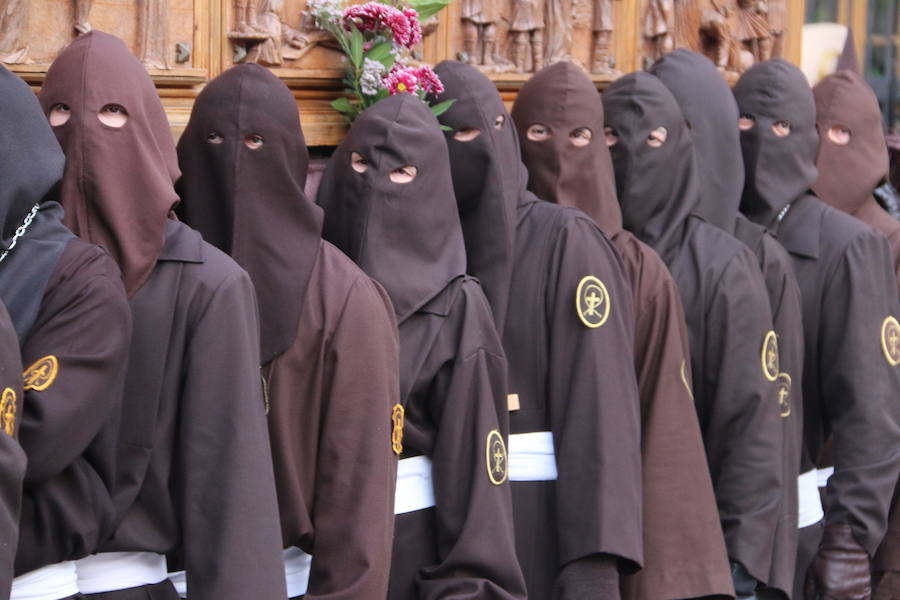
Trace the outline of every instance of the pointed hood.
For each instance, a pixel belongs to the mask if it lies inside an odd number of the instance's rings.
[[[437,121],[425,104],[413,95],[403,93],[381,100],[358,115],[345,138],[330,159],[318,191],[317,201],[325,210],[324,237],[343,251],[369,275],[386,287],[400,323],[442,291],[450,281],[466,272],[465,248],[453,188],[446,143]],[[416,167],[415,177],[407,183],[394,182],[391,173],[407,166]]]
[[[135,293],[150,275],[164,243],[167,216],[178,201],[173,185],[179,175],[176,152],[169,124],[153,83],[145,69],[118,38],[96,30],[79,37],[61,52],[50,68],[40,94],[40,100],[46,114],[57,104],[66,105],[71,113],[66,123],[52,127],[66,155],[66,165],[61,198],[66,211],[65,222],[77,235],[106,249],[120,265],[129,297]],[[112,104],[121,106],[128,114],[127,122],[118,129],[103,123],[98,116],[103,108]]]
[[[515,252],[516,211],[522,197],[527,178],[520,156],[514,126],[493,82],[474,67],[458,61],[442,61],[435,69],[445,88],[442,95],[431,100],[438,102],[448,99],[456,100],[449,110],[439,116],[440,123],[451,129],[446,135],[454,187],[467,253],[467,272],[480,280],[490,303],[498,329],[502,331],[507,305]],[[480,133],[473,139],[460,140],[456,134],[466,130],[476,130]]]
[[[617,192],[622,212],[624,227],[634,233],[640,240],[654,248],[668,265],[675,249],[679,246],[684,225],[700,200],[700,190],[691,137],[678,103],[666,87],[654,75],[638,72],[619,78],[602,95],[607,128],[618,139],[610,148],[615,172]],[[657,147],[651,145],[650,134],[664,131],[665,141]]]
[[[889,164],[888,150],[883,131],[882,116],[876,96],[869,85],[855,72],[844,70],[828,76],[819,82],[813,90],[816,108],[816,125],[819,132],[818,155],[816,159],[818,177],[812,188],[819,198],[838,209],[851,214],[873,197],[873,191],[888,174]],[[839,131],[847,130],[849,135],[845,144],[836,143],[828,133],[832,129]]]
[[[818,140],[815,124],[815,103],[808,83],[802,72],[790,63],[781,59],[774,59],[756,64],[746,71],[735,86],[734,93],[741,117],[751,120],[752,126],[740,132],[745,172],[745,179],[741,210],[752,220],[767,227],[771,225],[781,210],[808,189],[816,179],[815,159]],[[772,126],[783,122],[789,124],[790,134],[783,137],[777,136]]]
[[[693,212],[708,222],[730,233],[734,232],[736,219],[738,215],[744,182],[744,169],[738,124],[739,114],[736,102],[730,88],[714,64],[706,57],[693,51],[678,49],[654,63],[651,72],[656,75],[675,97],[689,126],[697,160],[701,191],[700,200]]]
[[[522,87],[513,106],[512,115],[518,131],[524,161],[529,173],[528,187],[541,199],[581,209],[594,220],[607,236],[614,237],[622,228],[622,216],[616,196],[615,178],[609,150],[605,142],[603,104],[594,84],[581,69],[568,62],[558,62],[539,71]],[[527,132],[534,125],[543,125],[547,130],[546,136],[532,136],[545,139],[529,139]]]
[[[295,100],[288,88],[268,70],[258,65],[247,63],[230,68],[208,84],[196,99],[190,120],[177,146],[182,176],[177,186],[182,201],[179,211],[186,223],[198,230],[206,240],[232,256],[249,274],[255,286],[260,309],[261,363],[266,363],[289,348],[296,338],[303,296],[321,243],[322,210],[306,197],[303,191],[309,159]]]

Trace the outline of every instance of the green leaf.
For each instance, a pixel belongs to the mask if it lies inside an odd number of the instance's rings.
[[[339,97],[332,101],[331,104],[332,108],[346,115],[354,115],[358,113],[358,108],[345,97]]]
[[[371,60],[381,62],[383,63],[384,59],[391,56],[390,52],[393,45],[389,42],[381,42],[381,43],[374,45],[369,51],[365,53],[365,57]]]
[[[441,124],[440,127],[441,130],[446,132],[450,132],[453,131],[453,128],[446,125]]]
[[[432,112],[436,117],[441,115],[445,113],[452,105],[457,99],[449,99],[432,106],[430,108]]]
[[[350,55],[351,61],[357,70],[361,68],[363,55],[363,48],[364,40],[363,35],[355,25],[351,25],[351,32]]]
[[[420,22],[423,22],[443,9],[450,4],[451,0],[407,0],[409,5],[417,11]]]

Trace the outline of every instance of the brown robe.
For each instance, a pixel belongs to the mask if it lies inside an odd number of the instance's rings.
[[[259,372],[259,328],[253,287],[248,275],[227,256],[202,240],[198,233],[167,216],[178,199],[172,184],[178,175],[177,158],[168,123],[153,84],[143,67],[119,39],[96,30],[81,36],[58,55],[47,75],[40,98],[46,113],[58,102],[70,106],[70,120],[54,129],[68,158],[61,192],[69,225],[82,237],[102,243],[118,261],[129,295],[134,328],[128,361],[114,495],[117,527],[100,551],[177,552],[183,562],[192,599],[250,597],[282,600],[286,597],[275,488]],[[96,112],[111,101],[120,105],[129,113],[127,123],[118,129],[101,124]],[[102,598],[127,598],[142,594],[140,587],[98,594]],[[146,594],[174,595],[171,583],[148,587]]]
[[[812,91],[816,102],[816,122],[820,135],[817,161],[818,177],[812,188],[819,198],[834,207],[859,219],[886,237],[890,246],[894,271],[900,289],[900,223],[880,207],[873,195],[873,191],[887,176],[889,165],[887,145],[884,137],[881,111],[876,97],[867,83],[854,71],[843,70],[824,78]],[[900,492],[895,489],[887,531],[873,562],[873,572],[900,571]],[[834,126],[842,126],[851,130],[847,145],[840,146],[828,137],[828,130]],[[893,598],[898,596],[900,590],[892,589]]]
[[[747,179],[741,209],[753,220],[770,228],[791,255],[802,296],[805,343],[804,372],[804,470],[811,469],[830,435],[834,442],[835,473],[828,482],[826,525],[848,523],[858,544],[873,555],[885,531],[888,505],[900,468],[900,430],[893,404],[900,390],[900,371],[891,365],[890,318],[898,313],[896,286],[889,250],[884,238],[856,220],[832,209],[806,191],[816,178],[815,157],[818,138],[814,121],[814,99],[801,72],[788,63],[778,59],[754,66],[739,81],[734,92],[742,113],[752,117],[754,126],[741,133]],[[777,140],[771,132],[772,123],[787,119],[791,124],[791,135]],[[804,575],[808,566],[797,561],[798,579]]]
[[[799,473],[802,442],[802,393],[803,335],[800,292],[789,256],[782,246],[762,227],[753,223],[739,213],[744,177],[738,122],[739,114],[732,92],[713,63],[703,55],[680,48],[656,62],[651,70],[669,89],[678,102],[687,121],[691,126],[691,135],[698,158],[698,170],[701,174],[701,198],[693,212],[710,223],[731,234],[752,250],[758,259],[765,283],[777,338],[779,358],[778,397],[783,428],[783,497],[768,584],[790,598],[792,592],[795,562],[797,552],[798,486],[793,482]]]
[[[658,254],[623,228],[608,148],[600,134],[603,130],[603,104],[592,81],[573,64],[561,61],[534,75],[520,91],[512,110],[529,176],[529,189],[544,200],[583,209],[610,238],[622,258],[631,287],[635,319],[634,362],[641,402],[642,442],[644,564],[641,571],[622,580],[623,598],[664,600],[732,593],[731,577],[702,438],[690,390],[690,365],[687,329],[677,287]],[[540,142],[528,139],[527,130],[534,122],[550,127],[551,138]],[[581,126],[592,131],[590,143],[581,147],[573,145],[567,136]]]
[[[513,125],[493,83],[471,66],[445,60],[436,69],[445,86],[444,97],[457,100],[439,119],[454,131],[447,134],[457,203],[464,229],[469,271],[483,281],[497,321],[505,323],[503,339],[509,363],[509,390],[519,404],[510,407],[510,434],[545,432],[552,434],[557,476],[555,480],[513,482],[517,550],[531,598],[582,598],[587,588],[602,596],[618,593],[617,568],[629,573],[642,563],[639,403],[631,358],[633,320],[630,289],[618,255],[594,223],[577,210],[541,201],[526,189],[527,179]],[[604,285],[605,321],[575,306],[581,282],[591,283],[593,276]],[[473,141],[456,141],[454,133],[472,127],[481,132]]]
[[[26,457],[18,441],[19,417],[23,408],[22,375],[21,361],[18,342],[12,322],[5,308],[0,302],[0,528],[4,533],[0,542],[0,597],[5,598],[9,596],[13,577],[15,552],[18,536],[18,528],[22,486],[26,465]]]
[[[395,600],[441,598],[513,600],[525,598],[524,582],[515,555],[510,488],[506,480],[506,364],[487,301],[477,281],[465,275],[464,243],[454,202],[446,145],[434,116],[418,98],[402,93],[379,102],[361,114],[329,162],[318,192],[318,202],[325,210],[324,237],[334,243],[388,290],[397,317],[400,337],[400,402],[405,409],[402,460],[423,455],[431,459],[435,506],[397,515],[388,598]],[[391,181],[393,170],[409,165],[418,169],[412,181],[402,184]],[[352,152],[365,162],[351,168]]]
[[[399,397],[398,336],[392,307],[385,291],[333,246],[321,239],[322,209],[307,199],[303,191],[308,155],[293,94],[272,72],[253,63],[233,67],[207,85],[196,101],[190,121],[177,146],[183,176],[179,183],[184,219],[249,272],[261,305],[261,352],[284,547],[297,547],[313,556],[305,598],[384,600],[387,591],[394,520],[394,483],[398,462],[391,445],[391,412]],[[245,138],[252,133],[263,140],[259,148],[247,148]],[[218,143],[209,143],[210,131],[219,133]]]
[[[783,431],[776,399],[777,354],[768,299],[756,257],[735,239],[691,214],[701,199],[693,144],[677,101],[656,77],[642,72],[623,76],[602,95],[607,124],[618,139],[611,149],[624,225],[661,255],[679,288],[688,328],[693,379],[693,394],[706,449],[729,559],[758,582],[766,583],[770,573],[775,532],[781,515]],[[654,148],[647,143],[651,132],[662,126],[669,132],[665,142]],[[755,584],[748,591],[736,590],[740,595],[752,595]]]

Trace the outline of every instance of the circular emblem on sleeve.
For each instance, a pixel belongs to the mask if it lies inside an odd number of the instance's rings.
[[[8,436],[13,436],[15,432],[16,398],[15,392],[12,388],[6,387],[0,396],[0,421],[5,432]]]
[[[767,380],[775,382],[779,373],[779,355],[776,335],[774,331],[769,331],[766,335],[762,346],[761,359],[762,371]]]
[[[783,372],[778,374],[777,381],[777,398],[780,411],[780,416],[784,418],[788,417],[792,413],[790,391],[791,391],[792,379],[788,373]]]
[[[53,355],[49,355],[39,359],[23,372],[24,383],[23,390],[29,390],[42,391],[47,389],[55,381],[58,371],[58,359]]]
[[[594,276],[589,275],[582,278],[578,285],[576,293],[576,307],[579,318],[584,325],[589,328],[598,328],[606,322],[611,308],[611,301],[607,289],[601,280]]]
[[[403,438],[404,417],[405,413],[404,407],[400,403],[393,405],[392,412],[392,421],[391,444],[393,452],[397,455],[401,454],[403,450],[402,442]]]
[[[881,330],[881,341],[884,354],[887,361],[891,366],[897,366],[900,362],[900,324],[894,316],[888,316],[883,322]]]
[[[486,442],[486,463],[488,475],[491,482],[495,485],[499,485],[505,482],[508,475],[507,450],[503,439],[498,430],[491,430],[488,434]]]

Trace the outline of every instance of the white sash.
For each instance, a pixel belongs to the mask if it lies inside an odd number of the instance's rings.
[[[557,479],[557,469],[552,432],[547,431],[534,432],[510,435],[508,452],[509,458],[509,481],[551,481]]]
[[[826,487],[829,479],[834,473],[834,466],[816,470],[818,483],[817,482],[818,487]]]
[[[817,471],[814,469],[799,475],[798,480],[798,527],[803,528],[815,524],[824,518],[824,514],[819,493],[817,482]]]
[[[180,598],[187,598],[187,593],[186,572],[182,570],[180,571],[172,572],[168,573],[168,578],[173,585]]]
[[[312,557],[297,547],[288,547],[283,552],[288,599],[289,598],[295,598],[306,594],[308,587]]]
[[[13,579],[10,600],[57,600],[78,594],[77,577],[75,563],[71,561],[64,561],[28,572]]]
[[[149,552],[102,552],[76,561],[76,566],[79,591],[84,594],[100,593],[126,589],[159,583],[167,578],[167,569],[165,555]]]
[[[398,466],[394,512],[400,514],[420,510],[434,506],[435,501],[432,478],[432,462],[427,456],[417,456],[400,460]]]

